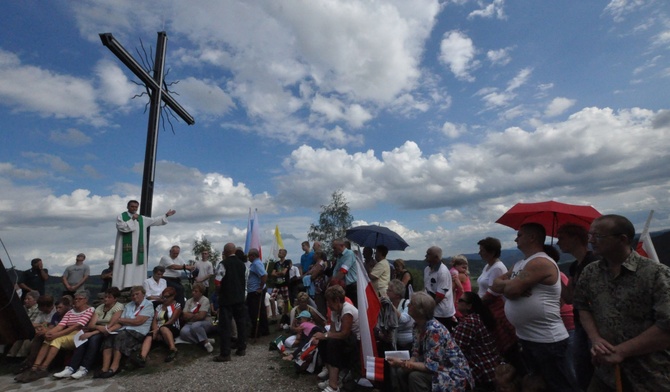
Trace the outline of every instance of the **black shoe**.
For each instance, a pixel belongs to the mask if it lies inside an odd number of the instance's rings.
[[[141,357],[141,353],[136,353],[136,354],[129,357],[130,360],[136,367],[141,368],[145,368],[146,366],[146,359]]]
[[[110,378],[117,374],[119,372],[112,371],[110,368],[110,370],[100,373],[100,374],[98,378],[104,378],[102,379]]]
[[[214,357],[213,361],[216,362],[227,362],[231,361],[231,357],[230,355],[226,356],[222,356],[221,355]]]
[[[242,350],[238,349],[235,353],[235,355],[240,356],[245,356],[246,354],[246,350]]]
[[[177,350],[171,350],[170,352],[165,359],[165,362],[171,362],[176,358],[177,354]]]

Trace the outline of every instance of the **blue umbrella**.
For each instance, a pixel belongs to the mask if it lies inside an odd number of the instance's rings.
[[[378,245],[385,245],[390,250],[403,250],[409,246],[403,238],[395,232],[383,226],[368,225],[348,229],[346,232],[346,238],[356,243],[361,246],[373,248]]]

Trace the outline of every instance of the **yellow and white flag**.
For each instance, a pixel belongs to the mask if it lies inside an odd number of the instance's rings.
[[[271,251],[272,256],[274,259],[278,259],[278,253],[279,249],[284,249],[284,246],[278,226],[279,225],[276,225],[274,235]]]

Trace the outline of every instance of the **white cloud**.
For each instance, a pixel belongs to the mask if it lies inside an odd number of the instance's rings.
[[[511,92],[526,84],[533,70],[532,68],[525,68],[520,70],[518,74],[509,82],[506,91]]]
[[[104,121],[99,113],[99,108],[96,102],[95,90],[88,80],[67,75],[60,74],[34,66],[22,64],[19,58],[14,54],[0,49],[0,102],[11,107],[20,112],[35,112],[43,116],[59,118],[74,118],[88,121],[96,125],[103,125]]]
[[[80,146],[88,144],[92,142],[92,138],[85,134],[81,131],[74,128],[70,128],[64,131],[51,131],[49,136],[50,140],[58,144],[69,146]]]
[[[604,12],[610,14],[615,22],[621,22],[625,19],[625,15],[630,13],[637,9],[645,4],[645,0],[611,0],[607,6],[605,7]]]
[[[325,131],[311,132],[311,126],[304,124],[296,112],[310,106],[311,97],[297,95],[293,87],[307,84],[311,90],[325,96],[337,96],[342,102],[342,112],[349,127],[357,129],[374,116],[367,102],[383,108],[396,102],[396,98],[417,88],[421,75],[419,66],[425,41],[429,36],[440,7],[438,0],[421,0],[410,3],[392,0],[371,4],[350,0],[275,4],[232,0],[228,1],[207,1],[198,7],[179,2],[159,5],[164,11],[159,18],[153,11],[159,3],[150,1],[138,4],[122,1],[117,8],[91,1],[79,3],[74,11],[83,35],[90,36],[101,30],[118,31],[120,41],[133,26],[142,25],[147,32],[169,23],[171,35],[184,37],[188,44],[174,49],[180,62],[198,67],[203,61],[231,74],[224,90],[253,118],[260,121],[253,130],[288,141],[329,133]],[[333,123],[323,125],[332,130],[342,118],[335,115]]]
[[[146,91],[143,87],[135,84],[128,79],[123,71],[117,64],[107,60],[102,60],[96,65],[95,72],[99,79],[100,85],[99,90],[100,98],[105,102],[116,107],[124,107],[128,105],[133,96],[138,95]]]
[[[478,1],[479,5],[484,8],[473,11],[468,15],[468,19],[472,19],[476,17],[489,18],[494,18],[503,20],[507,18],[504,12],[504,0],[494,0],[490,4],[484,5],[483,1]]]
[[[311,110],[315,113],[322,115],[328,122],[332,122],[345,121],[351,127],[355,129],[361,127],[374,116],[359,104],[353,104],[347,107],[345,103],[334,97],[327,97],[317,94],[314,99],[311,105]]]
[[[235,108],[235,104],[229,94],[228,94],[212,80],[199,80],[192,77],[188,77],[169,88],[178,93],[180,97],[179,100],[182,105],[195,115],[200,114],[215,116],[224,116],[231,110]]]
[[[555,97],[549,104],[544,112],[545,116],[550,117],[554,117],[562,114],[576,103],[576,100],[562,97]]]
[[[296,149],[284,163],[287,174],[278,178],[279,197],[283,200],[294,200],[300,204],[315,206],[322,204],[334,189],[342,189],[353,208],[363,208],[382,202],[410,209],[449,207],[453,208],[498,200],[504,195],[504,200],[554,198],[559,197],[597,200],[608,208],[617,208],[604,195],[614,200],[617,194],[636,189],[636,194],[650,194],[655,203],[670,201],[670,195],[659,190],[670,185],[670,177],[659,163],[670,146],[670,140],[662,135],[669,130],[666,126],[654,128],[651,122],[657,117],[653,111],[632,109],[615,112],[611,109],[585,108],[559,123],[544,124],[531,131],[514,128],[489,133],[480,145],[455,144],[443,154],[425,155],[416,143],[409,141],[390,151],[382,151],[378,157],[373,150],[350,154],[343,150],[315,149],[306,145]]]
[[[494,87],[482,88],[475,95],[481,96],[486,105],[487,109],[497,108],[507,106],[515,99],[517,95],[515,91],[528,82],[533,70],[530,68],[525,68],[516,73],[518,74],[507,83],[507,86],[503,92]]]
[[[474,59],[476,50],[472,40],[460,31],[455,30],[445,33],[440,45],[440,49],[439,60],[443,63],[448,66],[457,79],[471,82],[476,79],[469,73],[478,67],[479,62]]]
[[[41,165],[45,165],[49,169],[59,173],[68,172],[72,170],[72,167],[66,162],[62,158],[52,154],[32,152],[23,152],[22,156],[36,163]]]
[[[441,130],[444,135],[450,138],[456,138],[463,134],[467,132],[467,126],[464,124],[456,124],[446,121],[442,126]]]
[[[487,51],[487,58],[493,65],[502,66],[507,65],[511,61],[511,57],[510,52],[512,48],[503,48],[496,50],[491,50]]]

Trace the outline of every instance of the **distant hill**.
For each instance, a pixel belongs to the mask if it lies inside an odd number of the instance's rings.
[[[59,298],[64,290],[62,283],[62,276],[50,276],[45,285],[45,293],[51,295],[55,298]],[[102,280],[100,275],[91,275],[85,285],[86,288],[90,293],[94,298],[100,291],[102,286]],[[22,271],[18,271],[17,275],[13,274],[14,268],[6,270],[13,284]]]

